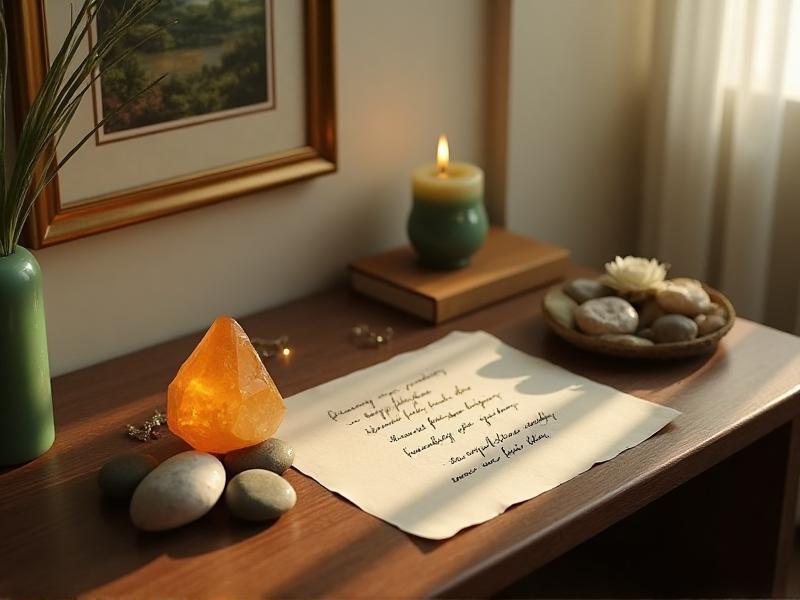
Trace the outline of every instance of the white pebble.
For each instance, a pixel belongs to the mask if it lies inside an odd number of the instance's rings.
[[[156,531],[172,529],[193,521],[205,515],[216,503],[224,491],[226,479],[224,467],[220,461],[210,454],[193,451],[187,451],[167,459],[147,475],[135,490],[130,504],[130,516],[135,526],[145,531]]]

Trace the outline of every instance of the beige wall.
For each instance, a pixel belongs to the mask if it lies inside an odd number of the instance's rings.
[[[245,315],[344,280],[344,265],[355,257],[402,243],[409,200],[409,173],[415,165],[432,157],[437,134],[448,132],[453,156],[487,166],[492,214],[514,229],[573,247],[577,261],[590,262],[632,248],[638,178],[644,60],[652,0],[338,0],[337,9],[340,170],[337,174],[36,252],[44,271],[52,371],[58,374],[206,327],[217,314]]]
[[[635,251],[640,182],[641,152],[653,10],[652,0],[514,0],[511,7],[509,121],[507,145],[506,200],[506,224],[512,229],[572,248],[574,260],[596,266],[617,254]]]
[[[343,277],[345,264],[355,257],[402,243],[409,201],[409,173],[416,164],[433,158],[437,136],[442,131],[450,132],[453,156],[483,164],[483,87],[486,1],[482,0],[380,0],[341,0],[337,5],[339,138],[340,169],[337,174],[36,252],[44,272],[49,344],[54,375],[205,327],[218,314],[244,315],[324,287]]]

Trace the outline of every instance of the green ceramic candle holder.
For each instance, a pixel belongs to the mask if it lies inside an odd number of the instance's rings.
[[[482,195],[458,200],[451,199],[444,201],[415,197],[408,223],[408,235],[412,245],[419,256],[420,264],[428,268],[447,270],[462,268],[468,265],[471,257],[482,245],[488,232],[488,220]]]

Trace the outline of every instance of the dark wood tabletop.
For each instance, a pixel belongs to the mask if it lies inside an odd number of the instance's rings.
[[[101,499],[95,472],[109,457],[128,450],[148,451],[162,459],[187,447],[171,434],[145,444],[124,437],[124,424],[141,422],[157,408],[165,408],[167,385],[202,334],[193,335],[56,378],[53,383],[57,437],[54,447],[38,460],[0,473],[0,596],[136,595],[141,596],[362,596],[481,595],[493,593],[570,550],[773,431],[792,422],[800,413],[800,339],[741,319],[712,356],[675,362],[643,363],[594,356],[568,346],[547,331],[539,311],[544,290],[532,291],[436,327],[339,288],[300,300],[240,320],[250,336],[268,337],[289,334],[294,351],[290,361],[271,360],[267,367],[285,397],[405,351],[422,347],[452,330],[487,330],[515,347],[632,394],[680,410],[683,414],[654,437],[544,494],[507,510],[503,515],[440,542],[414,538],[368,514],[293,469],[285,475],[298,492],[298,505],[272,525],[252,525],[236,521],[219,505],[200,521],[170,532],[151,534],[139,532],[128,522],[127,507]],[[348,338],[351,327],[358,322],[395,327],[395,336],[388,348],[357,349]],[[781,531],[785,531],[794,494],[788,490],[781,499]],[[781,553],[788,547],[788,540],[780,538]]]

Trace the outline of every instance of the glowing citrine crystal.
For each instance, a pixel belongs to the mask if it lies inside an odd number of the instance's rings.
[[[260,443],[273,435],[282,421],[285,409],[282,397],[241,326],[230,317],[218,317],[199,344],[181,367],[168,389],[167,417],[170,430],[197,450],[214,453],[225,453]]]

